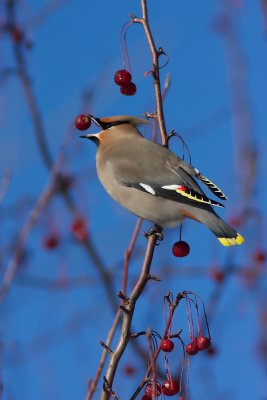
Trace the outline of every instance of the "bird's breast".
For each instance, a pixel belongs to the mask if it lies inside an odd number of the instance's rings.
[[[162,226],[175,226],[185,218],[180,211],[179,203],[156,196],[135,188],[126,186],[123,184],[115,174],[112,165],[108,160],[104,163],[97,159],[97,171],[99,179],[105,189],[113,199],[117,201],[122,206],[137,216]]]

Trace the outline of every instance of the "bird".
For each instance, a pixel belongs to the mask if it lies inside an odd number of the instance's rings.
[[[245,239],[218,216],[213,207],[224,207],[220,202],[213,200],[206,195],[198,183],[202,182],[215,195],[221,200],[227,200],[227,198],[219,188],[196,168],[182,159],[165,146],[145,138],[138,128],[149,121],[133,116],[115,116],[100,118],[90,115],[91,120],[101,129],[98,133],[85,134],[80,136],[92,141],[97,145],[96,160],[96,168],[99,180],[109,195],[122,206],[134,214],[161,227],[173,227],[181,223],[187,218],[200,222],[210,229],[223,246],[241,245]]]

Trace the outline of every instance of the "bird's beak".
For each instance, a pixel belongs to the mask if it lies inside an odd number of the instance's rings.
[[[86,135],[82,135],[78,136],[81,138],[85,138],[89,139],[94,140],[95,137],[97,137],[97,134],[84,134]]]
[[[100,141],[99,142],[98,134],[87,134],[85,135],[80,135],[80,138],[86,138],[92,141],[98,146]]]
[[[101,123],[100,119],[91,115],[89,115],[90,118],[97,126],[102,127],[101,124]]]

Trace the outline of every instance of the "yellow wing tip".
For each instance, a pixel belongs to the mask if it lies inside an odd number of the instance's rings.
[[[236,238],[218,238],[218,239],[222,245],[226,246],[239,245],[243,243],[245,241],[241,234],[237,234]]]

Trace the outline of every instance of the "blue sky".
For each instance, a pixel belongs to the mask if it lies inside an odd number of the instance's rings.
[[[35,0],[23,1],[17,6],[17,17],[21,27],[33,41],[33,48],[25,52],[27,67],[42,117],[51,154],[56,157],[65,139],[63,170],[75,177],[72,193],[80,212],[87,217],[90,236],[106,265],[114,271],[114,291],[120,290],[122,258],[131,236],[136,219],[109,198],[97,180],[95,168],[95,145],[80,140],[73,126],[74,116],[84,111],[97,116],[122,115],[138,115],[154,109],[154,95],[151,77],[143,74],[151,69],[150,53],[141,26],[132,26],[127,32],[127,42],[137,94],[131,98],[122,96],[113,81],[114,72],[122,67],[119,38],[121,28],[130,13],[140,15],[140,1],[122,2],[91,2],[79,0],[63,2],[58,8],[46,14],[42,9],[50,2]],[[246,244],[239,248],[227,249],[222,247],[205,227],[189,220],[184,224],[183,238],[191,244],[191,254],[183,260],[173,259],[170,246],[180,237],[178,229],[166,230],[164,240],[157,249],[152,269],[163,280],[157,287],[154,282],[148,287],[138,307],[134,323],[141,330],[152,327],[162,333],[164,323],[163,297],[168,289],[176,293],[186,288],[197,292],[209,306],[215,285],[210,276],[211,265],[234,266],[238,272],[227,280],[212,318],[211,327],[214,342],[218,348],[218,354],[212,360],[201,354],[191,363],[191,399],[267,399],[266,368],[258,350],[261,333],[260,317],[266,303],[266,268],[262,273],[262,277],[248,286],[240,276],[242,268],[253,267],[252,258],[255,251],[263,248],[266,235],[266,156],[267,134],[266,92],[267,47],[261,1],[232,1],[232,15],[243,66],[235,72],[239,78],[242,71],[249,116],[252,122],[251,139],[257,150],[257,170],[253,194],[247,203],[257,211],[257,219],[251,219],[239,228],[246,238]],[[27,241],[27,257],[1,307],[2,372],[4,384],[3,400],[23,399],[34,400],[85,398],[87,378],[94,375],[100,353],[99,339],[103,341],[113,319],[101,282],[92,264],[79,244],[73,239],[69,228],[72,218],[60,197],[56,196],[44,212]],[[168,130],[174,129],[182,133],[190,149],[193,164],[222,188],[229,198],[226,210],[219,213],[226,219],[238,215],[244,201],[236,168],[242,176],[247,159],[236,164],[244,138],[237,133],[233,117],[231,72],[228,40],[214,29],[215,18],[221,15],[223,2],[170,1],[148,2],[151,25],[157,46],[162,46],[171,59],[168,66],[161,70],[162,82],[167,73],[171,73],[171,86],[165,102],[165,116]],[[0,85],[0,179],[9,169],[11,177],[6,197],[0,205],[1,276],[12,254],[6,249],[12,244],[49,177],[38,152],[32,121],[19,80],[11,76]],[[128,399],[144,373],[144,365],[129,349],[121,365],[132,362],[138,372],[129,378],[119,369],[120,378],[114,383],[120,399]],[[31,277],[53,280],[83,278],[86,284],[54,290],[30,281]],[[0,69],[14,66],[12,47],[6,33],[0,32]],[[138,251],[131,265],[130,285],[136,280],[141,263],[145,242],[141,234],[137,247]],[[43,248],[42,241],[55,228],[60,235],[59,249],[49,252]],[[187,329],[182,306],[176,318],[177,328]],[[93,90],[92,102],[85,104],[83,96],[86,90]],[[173,140],[171,148],[181,155],[181,145]],[[5,8],[0,2],[1,27],[5,20]],[[149,129],[144,133],[150,137]]]

